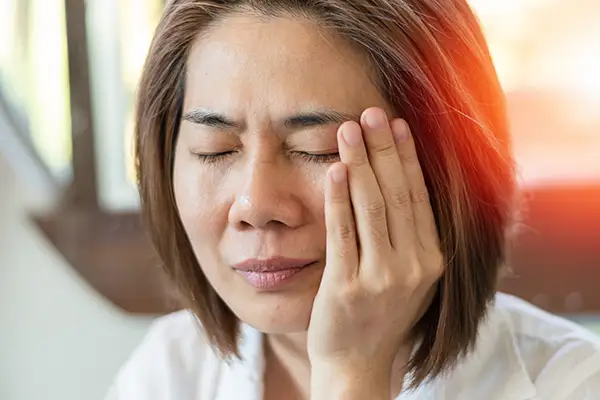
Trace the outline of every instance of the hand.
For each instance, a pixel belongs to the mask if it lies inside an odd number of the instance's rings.
[[[440,278],[444,265],[433,214],[412,137],[405,121],[398,119],[389,122],[384,111],[378,108],[370,108],[363,113],[360,124],[353,122],[345,122],[337,132],[341,162],[333,165],[328,172],[325,194],[325,208],[327,235],[327,260],[320,287],[314,302],[308,330],[308,353],[313,367],[326,365],[346,370],[357,368],[389,375],[397,353],[411,346],[409,335],[414,325],[428,307],[435,282]]]

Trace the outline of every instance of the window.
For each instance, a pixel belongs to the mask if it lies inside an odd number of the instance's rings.
[[[41,158],[55,177],[66,183],[71,176],[71,135],[67,56],[64,4],[64,0],[5,0],[0,3],[0,83],[3,92],[11,101],[16,109],[22,113],[23,120],[28,121],[30,139]]]
[[[88,0],[87,5],[88,39],[90,59],[95,139],[98,168],[98,176],[100,204],[108,210],[135,210],[138,206],[138,199],[134,183],[134,178],[131,140],[133,129],[133,102],[139,76],[156,26],[162,11],[162,0],[123,0],[118,2],[107,2],[103,0]]]

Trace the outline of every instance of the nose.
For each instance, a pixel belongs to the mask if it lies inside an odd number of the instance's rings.
[[[244,173],[240,176],[240,186],[233,204],[230,210],[229,221],[239,229],[265,229],[269,227],[278,228],[287,227],[294,228],[302,225],[303,213],[303,207],[299,189],[291,180],[291,171],[283,165],[279,164],[274,160],[264,161],[255,161],[246,168]]]

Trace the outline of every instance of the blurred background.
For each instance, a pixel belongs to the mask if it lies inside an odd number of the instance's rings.
[[[138,202],[131,168],[132,99],[152,34],[162,10],[164,0],[0,0],[0,400],[60,399],[65,400],[101,399],[118,369],[142,337],[154,317],[178,308],[158,272],[158,263],[138,222]],[[502,289],[600,332],[600,0],[470,0],[482,23],[508,100],[520,180],[527,200],[525,220],[511,258],[514,274],[504,279]]]

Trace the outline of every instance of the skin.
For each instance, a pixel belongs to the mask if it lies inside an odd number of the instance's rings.
[[[365,58],[342,39],[318,28],[312,22],[291,17],[266,19],[242,14],[225,18],[196,39],[189,56],[183,119],[175,151],[174,190],[179,214],[200,265],[211,284],[238,317],[266,334],[265,398],[357,398],[388,399],[401,391],[404,369],[412,344],[407,339],[408,332],[427,306],[432,285],[441,273],[442,259],[437,242],[434,221],[408,126],[400,119],[387,119],[395,115],[374,84]],[[272,292],[258,290],[247,283],[231,266],[248,258],[264,258],[276,256],[317,260],[280,290]],[[313,115],[328,112],[330,121],[315,119]],[[298,115],[313,116],[298,122]]]

